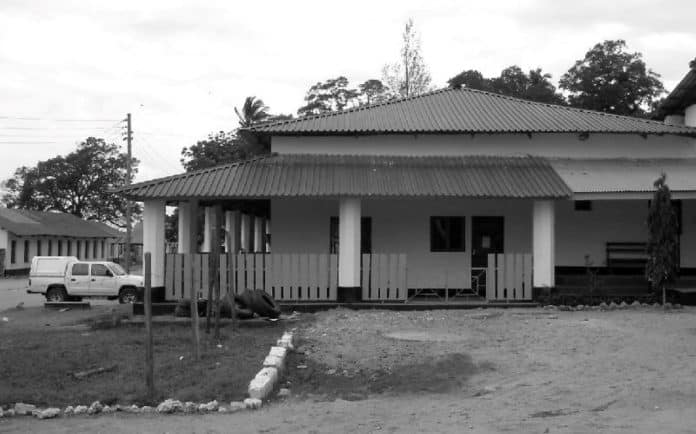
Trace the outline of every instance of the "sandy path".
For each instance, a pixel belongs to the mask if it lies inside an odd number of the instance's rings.
[[[601,312],[548,312],[540,310],[433,311],[429,312],[335,311],[318,314],[315,321],[300,330],[307,340],[303,348],[308,354],[299,358],[322,369],[347,370],[357,387],[364,375],[351,372],[393,372],[449,354],[464,354],[477,366],[485,366],[443,393],[406,392],[402,393],[370,394],[368,399],[356,401],[325,401],[320,390],[312,398],[296,397],[284,403],[275,403],[257,413],[187,417],[139,417],[114,416],[45,422],[22,419],[0,421],[0,431],[34,432],[162,432],[565,432],[685,433],[696,432],[696,308],[666,313],[650,310]],[[432,335],[438,342],[406,341],[384,337],[385,333],[404,330]]]

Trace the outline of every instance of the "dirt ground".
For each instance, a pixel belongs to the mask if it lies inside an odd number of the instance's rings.
[[[0,431],[43,432],[380,432],[485,432],[576,433],[595,432],[696,433],[696,307],[667,312],[650,309],[605,312],[552,312],[539,309],[405,312],[335,310],[312,315],[299,326],[302,354],[293,355],[287,376],[294,396],[283,402],[273,402],[259,412],[191,417],[177,416],[74,418],[51,422],[17,419],[0,421]]]

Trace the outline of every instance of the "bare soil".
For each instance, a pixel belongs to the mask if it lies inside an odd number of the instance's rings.
[[[231,432],[465,432],[582,433],[591,432],[656,433],[696,433],[696,308],[666,312],[650,309],[603,312],[561,312],[537,310],[497,310],[409,312],[336,310],[305,316],[297,331],[302,339],[299,353],[292,357],[288,377],[293,396],[285,401],[276,401],[257,412],[245,412],[231,415],[130,417],[121,415],[96,418],[73,418],[47,423],[22,419],[0,421],[0,430],[24,432]]]

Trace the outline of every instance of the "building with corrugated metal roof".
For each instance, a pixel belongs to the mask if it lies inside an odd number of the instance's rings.
[[[121,191],[130,198],[144,202],[144,250],[153,252],[153,285],[165,288],[166,299],[188,298],[189,294],[205,294],[211,279],[218,279],[223,292],[262,288],[278,300],[290,303],[328,301],[408,302],[414,299],[499,301],[510,302],[531,300],[535,289],[577,284],[583,286],[588,263],[606,274],[633,275],[642,286],[647,236],[646,217],[655,179],[665,172],[680,214],[681,266],[685,273],[696,270],[696,119],[687,114],[682,124],[615,115],[529,101],[465,88],[447,89],[338,112],[256,125],[243,132],[268,147],[272,153],[244,161],[135,184]],[[179,205],[179,254],[164,255],[164,206]],[[207,252],[219,250],[211,240],[224,240],[218,271],[210,276]],[[205,207],[204,243],[198,247],[198,207]]]
[[[0,207],[0,276],[9,273],[22,273],[29,269],[34,256],[75,256],[82,259],[102,260],[114,257],[117,240],[121,235],[119,231],[100,222],[84,220],[70,214],[55,212],[48,212]]]

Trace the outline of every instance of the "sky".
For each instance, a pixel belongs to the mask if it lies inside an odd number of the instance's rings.
[[[295,113],[311,84],[344,74],[354,86],[370,78],[380,78],[383,65],[397,60],[405,21],[412,17],[421,36],[423,56],[436,87],[443,87],[449,78],[466,69],[477,69],[487,76],[498,75],[503,68],[515,64],[526,70],[539,67],[552,74],[554,82],[595,44],[606,39],[626,39],[630,50],[641,52],[648,67],[661,75],[666,88],[670,91],[688,71],[688,62],[696,56],[696,32],[693,27],[696,1],[590,0],[577,1],[541,0],[473,2],[461,0],[393,1],[226,1],[166,0],[160,1],[4,0],[0,2],[0,180],[11,177],[16,168],[72,151],[81,140],[91,135],[122,143],[125,113],[132,113],[134,136],[133,153],[142,162],[136,180],[145,180],[182,172],[180,150],[216,131],[233,129],[238,123],[233,108],[241,106],[246,95],[259,97],[276,113]]]

